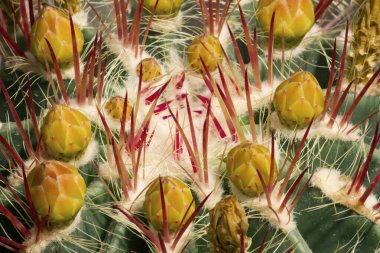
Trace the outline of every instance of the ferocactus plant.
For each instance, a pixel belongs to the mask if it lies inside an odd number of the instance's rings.
[[[64,12],[49,6],[45,6],[42,11],[39,17],[32,26],[30,37],[30,49],[33,55],[43,64],[45,64],[45,58],[52,66],[53,62],[47,42],[44,40],[48,40],[52,48],[58,63],[60,67],[66,67],[71,65],[73,61],[73,47],[71,35],[71,29],[69,17]],[[82,53],[84,42],[84,38],[82,33],[78,26],[74,24],[75,35],[78,54]]]
[[[178,14],[183,2],[182,0],[159,0],[155,12],[155,16],[166,19],[168,18],[172,18],[178,15]],[[144,0],[144,6],[149,12],[153,12],[156,2],[155,0]]]
[[[106,102],[105,107],[105,109],[109,116],[116,120],[122,120],[123,113],[124,107],[124,103],[125,99],[123,97],[119,96],[114,96]],[[132,105],[128,102],[127,101],[126,116],[126,120],[129,120],[131,116],[132,109]]]
[[[48,160],[38,165],[30,171],[27,177],[28,184],[29,184],[32,201],[40,218],[47,218],[49,227],[58,227],[66,225],[72,221],[83,206],[85,196],[87,189],[83,178],[78,171],[73,165],[53,160]]]
[[[247,196],[254,197],[263,192],[263,188],[259,174],[260,173],[266,185],[270,181],[271,159],[271,152],[264,146],[253,142],[245,141],[230,150],[227,156],[227,176],[233,184],[236,187]],[[273,178],[277,176],[277,166],[274,160]]]
[[[246,234],[248,230],[248,219],[245,213],[244,209],[241,205],[237,200],[236,196],[227,196],[219,202],[217,204],[210,212],[210,223],[207,230],[208,236],[209,241],[211,245],[211,253],[237,253],[241,252],[241,236],[245,237],[245,242],[244,246],[247,247],[247,243]]]
[[[162,78],[162,72],[161,67],[157,61],[153,58],[146,58],[141,61],[136,68],[136,75],[138,76],[140,75],[140,71],[142,71],[142,80],[144,82],[150,82],[159,79],[161,76]]]
[[[91,124],[89,120],[84,114],[77,110],[61,104],[59,104],[52,107],[44,118],[43,123],[41,128],[42,140],[45,146],[46,152],[49,157],[63,161],[66,161],[78,158],[82,155],[91,141],[92,135]]]
[[[260,0],[258,4],[257,18],[260,26],[263,31],[269,33],[271,24],[272,15],[275,11],[274,28],[274,46],[277,48],[282,48],[282,39],[284,39],[284,48],[291,48],[298,45],[314,24],[315,20],[313,2],[312,0]]]
[[[166,177],[158,178],[152,183],[146,193],[144,203],[144,210],[145,216],[149,222],[157,231],[164,231],[163,220],[163,212],[161,200],[160,187],[162,186],[165,203],[167,218],[167,222],[169,230],[172,233],[176,231],[180,227],[181,223],[186,223],[195,209],[195,205],[191,191],[189,187],[185,183],[178,179],[173,177],[168,176]]]
[[[325,97],[321,88],[316,78],[309,72],[298,72],[280,84],[276,89],[273,102],[275,109],[282,124],[290,128],[297,128],[301,129],[307,127],[313,118],[315,119],[320,116],[324,108]]]
[[[204,68],[202,62],[203,59],[204,64],[210,72],[211,72],[217,69],[218,65],[222,63],[224,56],[222,47],[217,37],[211,35],[207,35],[203,34],[194,38],[187,50],[187,54],[188,62],[192,70],[196,72],[203,72]]]

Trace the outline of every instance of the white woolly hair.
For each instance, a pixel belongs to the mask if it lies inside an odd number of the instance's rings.
[[[335,203],[339,203],[349,208],[366,217],[375,223],[380,225],[379,215],[377,211],[372,208],[378,203],[378,199],[375,195],[371,193],[364,203],[363,205],[359,204],[359,200],[362,194],[366,191],[366,187],[361,186],[358,193],[351,193],[349,196],[347,193],[352,183],[352,179],[348,176],[342,175],[340,171],[336,169],[323,168],[319,168],[315,173],[310,183],[315,187],[319,188],[325,196]]]
[[[70,235],[77,227],[81,220],[82,210],[87,207],[84,206],[78,213],[75,218],[71,223],[71,224],[66,227],[60,229],[48,230],[42,230],[39,234],[39,238],[37,242],[35,242],[37,230],[34,228],[31,230],[32,234],[31,238],[27,240],[24,244],[26,246],[25,253],[39,253],[43,251],[49,245],[54,242],[70,241]]]
[[[360,129],[360,128],[357,129],[348,134],[346,132],[354,126],[349,123],[344,127],[340,127],[339,123],[342,117],[337,115],[335,122],[330,129],[327,125],[330,119],[329,115],[326,115],[322,121],[315,120],[312,126],[309,131],[308,138],[314,138],[323,137],[327,139],[333,140],[350,141],[357,141],[363,139],[364,135]],[[272,112],[270,120],[271,124],[271,128],[277,130],[282,135],[287,138],[293,138],[294,134],[299,140],[303,137],[307,129],[303,129],[295,130],[291,129],[281,123],[279,118],[277,112]]]

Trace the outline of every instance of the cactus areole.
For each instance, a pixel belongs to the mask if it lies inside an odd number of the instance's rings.
[[[78,171],[73,165],[53,160],[48,160],[33,168],[28,175],[27,180],[29,184],[32,200],[38,214],[43,218],[47,218],[49,227],[60,227],[66,225],[73,220],[82,207],[87,189],[83,178]]]
[[[275,11],[274,25],[273,23],[274,46],[280,49],[283,47],[282,42],[284,39],[284,48],[287,49],[297,46],[314,24],[315,20],[314,13],[313,0],[259,0],[257,16],[260,27],[263,31],[269,33],[273,14]]]
[[[259,172],[267,185],[270,179],[271,159],[271,153],[265,146],[258,144],[246,141],[231,149],[227,156],[227,175],[233,185],[246,195],[251,197],[255,197],[263,192],[262,182],[260,181]],[[273,177],[277,176],[277,166],[275,162],[273,169]]]
[[[161,178],[163,193],[165,201],[166,212],[168,228],[171,233],[175,232],[180,228],[181,222],[184,223],[188,220],[195,209],[195,205],[191,191],[185,183],[178,179],[169,176]],[[144,209],[145,216],[149,222],[157,231],[164,231],[163,218],[163,210],[161,201],[160,186],[160,180],[156,179],[151,185],[147,191],[145,196]]]
[[[63,161],[67,161],[79,158],[83,153],[85,151],[91,140],[92,136],[91,124],[87,117],[79,111],[64,105],[59,104],[54,106],[49,111],[45,117],[41,128],[42,140],[45,146],[46,152],[49,157]]]
[[[60,67],[64,68],[72,65],[73,61],[73,46],[72,42],[70,21],[68,16],[63,12],[57,9],[47,6],[45,6],[42,10],[41,14],[31,28],[30,41],[31,39],[30,49],[33,55],[44,65],[46,59],[51,66],[53,63],[52,57],[46,39],[50,44]],[[84,41],[83,35],[79,27],[74,24],[75,35],[78,54],[82,52]]]
[[[275,92],[273,103],[281,123],[292,129],[297,128],[306,128],[313,118],[316,119],[320,116],[324,108],[324,104],[325,100],[323,92],[316,78],[310,72],[298,72],[278,86]]]

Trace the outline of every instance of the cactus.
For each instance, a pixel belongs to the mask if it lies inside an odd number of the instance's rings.
[[[348,1],[334,0],[219,1],[125,0],[103,1],[56,0],[45,3],[29,0],[7,0],[0,4],[0,124],[0,252],[86,252],[165,252],[169,253],[244,252],[254,253],[275,252],[356,252],[371,253],[380,251],[379,196],[380,168],[379,59],[377,44],[379,0]]]

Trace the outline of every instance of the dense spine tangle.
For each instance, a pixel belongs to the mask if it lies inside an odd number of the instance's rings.
[[[109,1],[49,0],[48,4],[41,0],[4,0],[0,4],[0,122],[0,252],[44,253],[49,252],[113,253],[132,252],[177,253],[260,253],[379,252],[379,129],[376,125],[379,112],[378,86],[380,73],[376,43],[378,36],[378,0],[351,1],[347,0],[252,0],[234,1],[205,0],[193,1],[171,0],[113,0]]]

